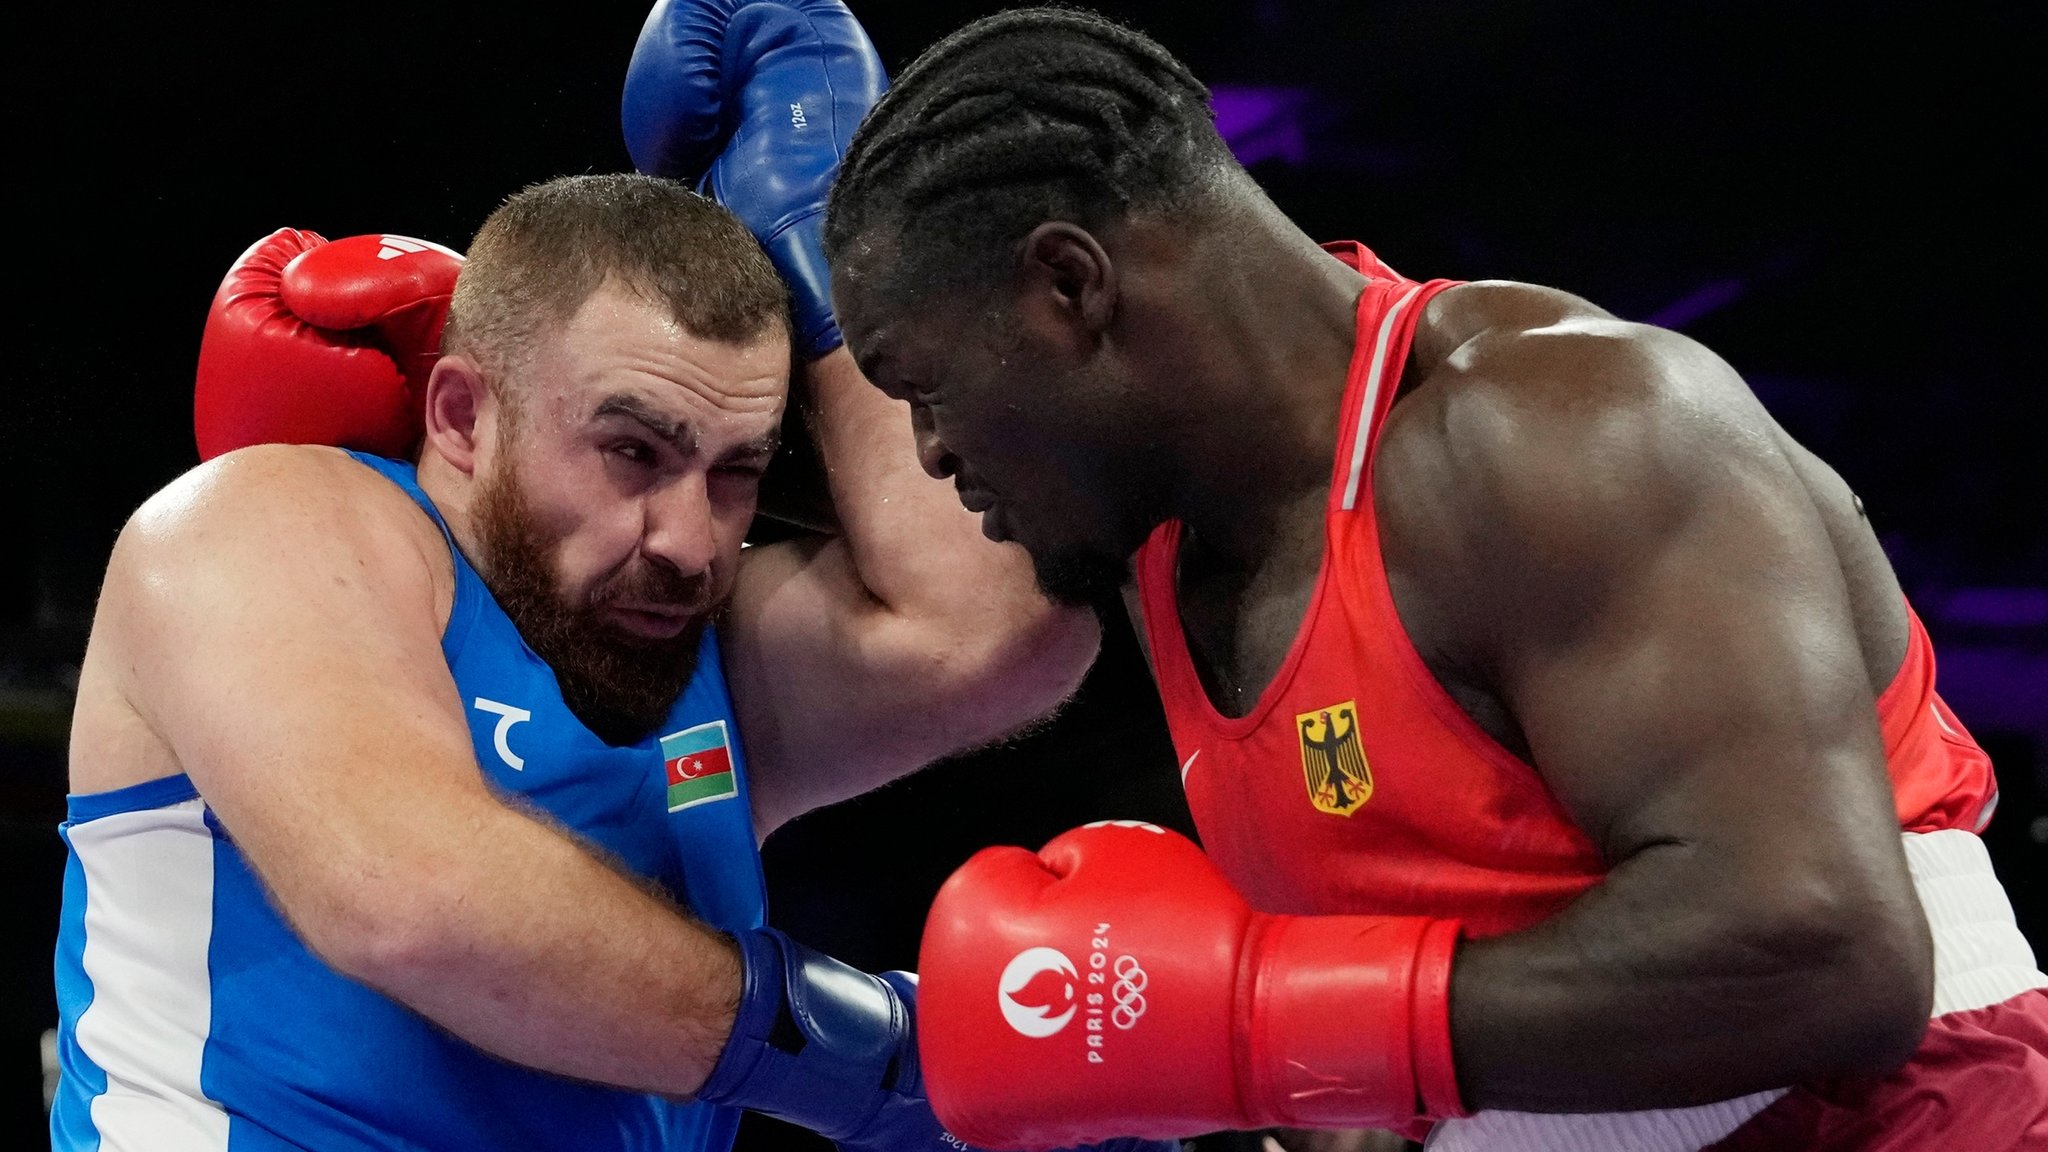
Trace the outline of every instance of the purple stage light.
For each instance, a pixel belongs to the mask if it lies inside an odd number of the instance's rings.
[[[1937,689],[1965,724],[1981,731],[2004,730],[2029,733],[2044,749],[2048,749],[2048,588],[2032,586],[1980,586],[1919,593],[1915,598],[1930,611],[1929,628],[1937,632]],[[2048,786],[2048,761],[2042,761],[2043,784]]]
[[[1940,616],[1946,623],[2004,630],[2048,629],[2048,588],[2026,587],[1966,587],[1950,592],[1940,607]]]
[[[1312,103],[1311,93],[1302,88],[1236,85],[1211,85],[1211,104],[1217,128],[1240,163],[1248,166],[1271,159],[1290,164],[1304,164],[1308,157],[1308,131],[1304,115]]]
[[[1749,282],[1745,277],[1736,277],[1708,282],[1660,309],[1645,320],[1649,324],[1673,330],[1681,330],[1690,324],[1738,300],[1748,290]]]
[[[1938,646],[1937,690],[1959,719],[1977,734],[2000,731],[2028,733],[2041,748],[2048,749],[2048,654],[2019,647],[1949,643]],[[2048,788],[2048,758],[2041,761],[2042,785]]]

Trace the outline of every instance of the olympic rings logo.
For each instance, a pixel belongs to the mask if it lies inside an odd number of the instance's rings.
[[[1114,1004],[1109,1013],[1112,1025],[1120,1030],[1131,1030],[1146,1011],[1147,1003],[1143,993],[1148,983],[1148,975],[1135,958],[1127,954],[1119,956],[1112,969],[1117,978],[1110,991]]]

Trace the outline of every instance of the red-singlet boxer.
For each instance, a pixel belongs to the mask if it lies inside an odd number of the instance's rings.
[[[1490,936],[1534,926],[1594,885],[1606,872],[1596,848],[1529,765],[1476,726],[1423,665],[1395,611],[1380,550],[1371,469],[1373,447],[1397,396],[1417,318],[1430,298],[1453,283],[1406,281],[1358,243],[1329,245],[1338,257],[1371,278],[1359,301],[1357,354],[1346,390],[1326,520],[1329,556],[1288,661],[1248,716],[1224,717],[1209,703],[1189,658],[1174,587],[1180,525],[1162,524],[1138,555],[1137,574],[1147,636],[1189,803],[1207,852],[1253,906],[1267,913],[1426,916],[1456,911],[1469,938]],[[1877,706],[1907,856],[1936,947],[1935,1017],[1915,1059],[1878,1084],[1813,1084],[1683,1111],[1564,1116],[1485,1112],[1439,1125],[1431,1149],[1634,1147],[1646,1140],[1730,1135],[1725,1148],[1828,1147],[1836,1133],[1882,1128],[1885,1140],[1856,1148],[1921,1148],[1936,1138],[1967,1143],[1972,1114],[2002,1124],[2014,1079],[2038,1095],[2048,1068],[2048,997],[1978,838],[1998,802],[1990,761],[1935,691],[1935,660],[1926,632],[1910,608],[1907,656]]]
[[[1089,827],[1032,852],[989,849],[949,880],[926,922],[922,1042],[935,1106],[958,1133],[990,1143],[1042,1148],[1099,1131],[1431,1126],[1439,1147],[1696,1149],[1730,1137],[1833,1149],[2048,1142],[2048,1048],[2038,971],[1975,837],[1993,793],[1987,764],[1935,696],[1927,643],[1852,488],[1777,422],[1727,359],[1685,334],[1627,320],[1565,290],[1509,281],[1412,285],[1357,250],[1336,261],[1268,197],[1217,133],[1204,86],[1156,41],[1083,12],[1023,8],[973,23],[922,55],[869,115],[840,169],[825,233],[839,318],[871,381],[909,405],[927,470],[951,477],[987,532],[1032,553],[1042,588],[1077,603],[1121,589],[1153,651],[1198,827],[1213,858],[1155,828]]]

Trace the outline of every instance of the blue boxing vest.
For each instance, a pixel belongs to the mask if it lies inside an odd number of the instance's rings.
[[[54,1149],[146,1148],[168,1152],[390,1152],[395,1149],[465,1152],[572,1149],[582,1152],[728,1152],[739,1121],[735,1110],[595,1087],[507,1064],[451,1036],[408,1008],[336,973],[311,954],[274,910],[253,871],[185,775],[177,775],[109,792],[71,796],[61,833],[69,849],[56,960],[61,1074],[51,1119]],[[631,746],[605,745],[568,711],[551,669],[531,651],[450,537],[457,587],[442,646],[468,716],[477,763],[492,786],[538,807],[635,873],[658,882],[702,920],[728,933],[763,924],[765,888],[750,812],[742,751],[715,635],[706,629],[696,673],[656,734]],[[448,533],[409,464],[353,454],[406,491]],[[347,772],[309,743],[304,771]]]

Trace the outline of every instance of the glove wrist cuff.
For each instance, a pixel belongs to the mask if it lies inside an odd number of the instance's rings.
[[[736,938],[742,962],[742,990],[732,1030],[716,1064],[694,1097],[702,1102],[752,1107],[747,1097],[757,1073],[769,1052],[771,1034],[784,1009],[785,968],[776,930],[763,928],[740,933]]]
[[[1463,1115],[1451,1052],[1448,1005],[1451,964],[1459,929],[1458,921],[1416,917],[1325,916],[1321,917],[1262,917],[1247,953],[1252,977],[1239,993],[1240,1091],[1246,1112],[1255,1124],[1306,1127],[1399,1127],[1419,1117]]]
[[[821,235],[824,213],[822,205],[790,219],[759,240],[790,290],[792,298],[792,345],[807,364],[844,345],[829,294],[829,272],[823,260]]]
[[[742,995],[733,1030],[696,1099],[761,1112],[839,1141],[860,1135],[892,1098],[893,1073],[906,1060],[899,1048],[910,1040],[910,1017],[898,994],[887,982],[803,946],[773,928],[759,928],[738,935],[744,970]]]
[[[1422,1116],[1433,1120],[1468,1115],[1458,1087],[1453,1054],[1449,1003],[1454,952],[1462,929],[1458,920],[1432,920],[1417,950],[1411,1036],[1415,1055],[1415,1075]]]

